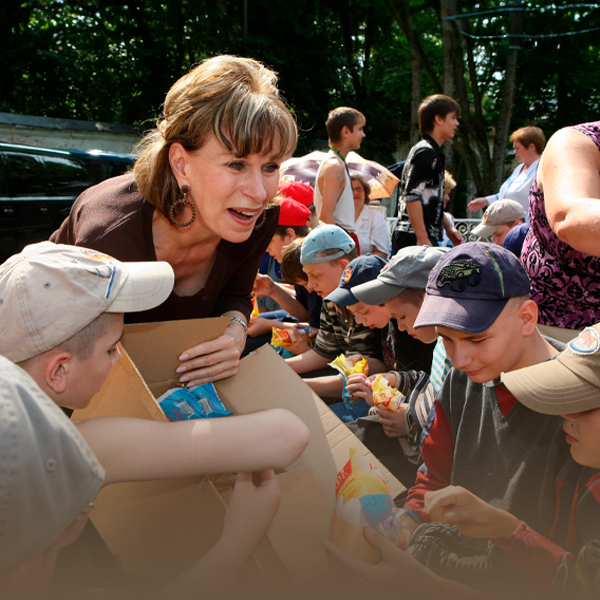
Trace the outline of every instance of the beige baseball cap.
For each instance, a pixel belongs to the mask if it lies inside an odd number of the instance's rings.
[[[525,213],[521,204],[515,200],[509,199],[502,199],[491,204],[486,210],[483,216],[482,222],[472,230],[473,234],[483,238],[490,237],[497,229],[501,225],[514,222],[521,219],[525,219]]]
[[[47,550],[80,515],[89,509],[104,480],[104,470],[75,426],[58,406],[46,395],[23,369],[0,356],[0,470],[2,482],[0,489],[0,579],[20,565]]]
[[[502,374],[502,382],[519,401],[532,410],[542,413],[556,415],[582,412],[600,407],[600,323],[583,330],[578,337],[571,341],[567,346],[555,359],[521,369]]]
[[[167,262],[121,262],[101,252],[80,247],[42,242],[25,247],[22,252],[11,257],[0,266],[0,353],[14,362],[26,360],[53,348],[73,336],[104,312],[119,313],[144,311],[159,305],[168,298],[174,286],[174,272]]]

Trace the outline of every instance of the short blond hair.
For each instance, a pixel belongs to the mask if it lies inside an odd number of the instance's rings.
[[[276,73],[252,59],[223,55],[205,60],[173,85],[166,96],[163,113],[156,126],[134,149],[139,155],[133,171],[137,186],[143,197],[165,216],[179,195],[178,184],[169,164],[169,150],[172,143],[179,142],[188,152],[200,149],[212,134],[232,154],[241,157],[256,153],[266,155],[276,149],[276,159],[293,154],[297,143],[297,127],[293,115],[279,95]]]

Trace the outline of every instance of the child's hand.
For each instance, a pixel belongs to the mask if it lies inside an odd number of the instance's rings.
[[[400,406],[398,411],[392,411],[385,407],[381,406],[377,406],[377,410],[380,422],[386,435],[391,438],[395,438],[407,435],[406,426],[406,420],[405,413],[408,409],[408,405],[404,404]]]
[[[346,390],[350,393],[353,398],[363,398],[371,406],[373,406],[372,384],[369,377],[368,379],[364,373],[354,373],[348,377],[346,385]]]
[[[297,323],[293,328],[294,333],[297,341],[293,344],[286,348],[291,354],[295,355],[299,355],[304,353],[310,350],[311,348],[304,338],[303,333],[299,332],[300,327]]]
[[[255,297],[260,297],[269,296],[272,294],[275,287],[275,283],[269,275],[258,273],[252,291],[252,295]]]
[[[280,502],[280,490],[273,470],[266,470],[259,472],[238,472],[236,481],[225,518],[223,535],[250,544],[257,545],[265,534],[278,510]],[[258,487],[254,484],[253,479],[259,483]]]
[[[437,521],[451,524],[456,526],[460,532],[469,537],[488,539],[493,538],[510,538],[520,522],[516,517],[503,510],[493,507],[462,487],[456,486],[449,486],[444,489],[426,493],[424,499],[424,508],[429,515],[431,521]]]
[[[262,317],[251,317],[248,326],[248,336],[253,337],[266,334],[271,332],[273,325],[277,326],[278,322],[273,320]]]
[[[400,588],[405,592],[424,594],[428,597],[441,579],[411,556],[390,542],[373,527],[366,527],[364,531],[364,537],[373,546],[382,552],[382,560],[374,565],[370,565],[349,555],[328,540],[321,541],[325,549],[327,558],[334,569],[350,580],[376,587],[390,589],[397,593]]]

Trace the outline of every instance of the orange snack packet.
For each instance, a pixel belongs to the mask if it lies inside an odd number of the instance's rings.
[[[253,309],[251,313],[250,317],[258,317],[260,314],[259,308],[258,306],[256,297],[253,297],[252,300]]]
[[[272,335],[271,344],[275,347],[287,347],[291,346],[301,339],[303,339],[312,348],[312,342],[309,337],[309,332],[308,328],[299,329],[300,336],[299,338],[293,329],[280,328],[272,327]]]
[[[373,398],[375,406],[383,406],[392,411],[397,412],[405,400],[405,396],[388,384],[387,379],[380,374],[378,374],[373,382]]]

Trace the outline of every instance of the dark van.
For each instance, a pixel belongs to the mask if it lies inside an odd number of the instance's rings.
[[[132,165],[132,158],[121,155],[55,150],[0,143],[0,262],[22,249],[25,245],[46,239],[56,230],[67,216],[74,201],[83,190],[104,179],[124,172]]]

